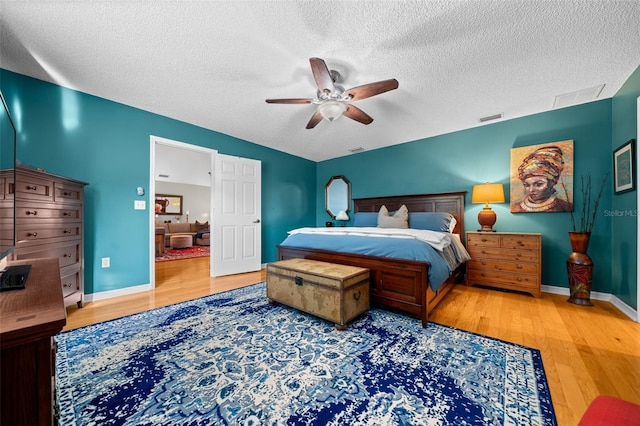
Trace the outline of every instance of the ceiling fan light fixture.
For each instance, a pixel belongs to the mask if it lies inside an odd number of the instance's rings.
[[[323,117],[329,121],[333,121],[340,117],[347,109],[347,104],[342,101],[332,100],[328,100],[321,103],[317,106],[317,110]]]

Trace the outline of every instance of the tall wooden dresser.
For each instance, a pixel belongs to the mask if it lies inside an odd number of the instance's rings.
[[[84,295],[84,187],[86,183],[50,174],[40,170],[18,167],[16,171],[15,196],[16,222],[16,248],[14,256],[16,260],[39,258],[57,258],[59,262],[63,294],[65,307],[75,303],[79,307],[83,307]]]
[[[474,232],[467,232],[467,249],[472,259],[467,264],[467,285],[481,285],[525,292],[537,297],[541,297],[541,234],[533,233]]]

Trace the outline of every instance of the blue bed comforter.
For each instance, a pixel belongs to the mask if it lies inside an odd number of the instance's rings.
[[[412,260],[429,262],[431,266],[428,270],[429,280],[432,289],[436,292],[440,285],[446,281],[452,271],[439,252],[426,242],[415,239],[405,238],[389,238],[372,236],[350,235],[332,235],[296,233],[288,236],[280,245],[284,246],[317,249],[340,252]]]

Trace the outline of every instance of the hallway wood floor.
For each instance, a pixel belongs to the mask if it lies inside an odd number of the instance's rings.
[[[527,295],[458,285],[450,292],[430,315],[429,320],[537,349],[541,352],[559,426],[575,426],[591,401],[599,394],[607,394],[640,404],[640,325],[626,317],[608,302],[594,301],[595,307],[581,307],[566,302],[566,296],[545,293],[537,299]],[[265,280],[265,271],[215,278],[209,278],[209,258],[197,258],[156,264],[156,290],[86,304],[84,308],[68,307],[67,330],[259,282]]]

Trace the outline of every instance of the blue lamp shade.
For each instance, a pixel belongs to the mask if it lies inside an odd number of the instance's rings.
[[[480,231],[493,232],[492,228],[497,219],[495,212],[489,207],[489,203],[504,203],[505,201],[503,184],[495,183],[486,183],[484,184],[474,185],[472,193],[472,203],[484,203],[485,206],[478,215],[478,221],[481,226]]]

